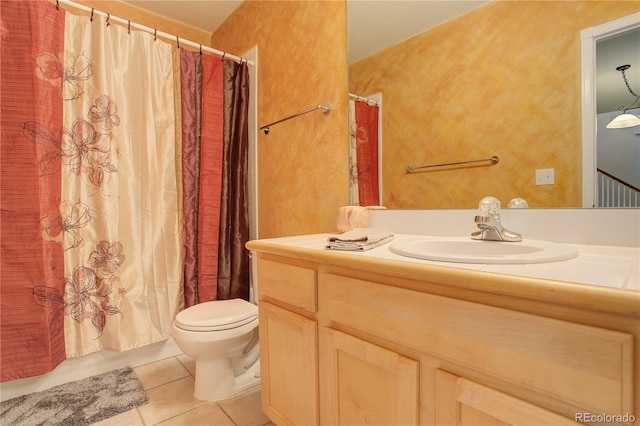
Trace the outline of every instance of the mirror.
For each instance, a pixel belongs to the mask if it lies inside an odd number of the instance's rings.
[[[506,206],[511,199],[518,197],[526,199],[531,207],[582,207],[582,186],[581,72],[580,31],[639,12],[639,5],[628,2],[487,2],[373,2],[348,0],[350,41],[353,37],[351,22],[355,4],[368,9],[378,3],[393,3],[395,10],[412,3],[475,3],[475,7],[455,19],[451,19],[411,38],[404,34],[404,42],[349,64],[349,92],[363,96],[381,92],[383,109],[381,151],[382,204],[389,208],[475,208],[484,195],[495,195]],[[429,169],[407,174],[406,167],[487,159],[497,155],[501,161]],[[538,184],[537,175],[542,172],[547,177],[552,168],[553,184]],[[378,32],[391,30],[371,24],[369,30]],[[629,104],[629,94],[617,104]]]
[[[595,195],[590,204],[599,207],[640,207],[640,125],[626,128],[608,128],[610,122],[623,113],[640,114],[640,32],[640,14],[627,23],[623,20],[615,21],[620,23],[614,34],[595,38],[596,80],[595,90],[596,98],[596,144],[595,163],[596,173],[594,185]]]

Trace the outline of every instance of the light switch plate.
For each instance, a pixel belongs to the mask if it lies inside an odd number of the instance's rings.
[[[555,182],[555,171],[552,167],[548,169],[536,169],[536,185],[553,185]]]

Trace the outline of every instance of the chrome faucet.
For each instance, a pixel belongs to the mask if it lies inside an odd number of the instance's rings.
[[[497,198],[489,196],[482,199],[479,204],[479,211],[474,220],[480,230],[472,233],[471,239],[495,241],[516,242],[522,241],[521,234],[508,230],[502,226],[500,218],[500,211],[501,203]]]

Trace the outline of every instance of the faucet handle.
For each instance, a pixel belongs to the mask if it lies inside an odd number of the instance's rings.
[[[496,197],[490,196],[485,196],[479,203],[479,211],[481,215],[486,216],[490,216],[498,219],[500,215],[501,203]]]
[[[502,226],[500,218],[500,202],[496,197],[488,196],[482,199],[479,204],[479,214],[475,216],[474,221],[480,230],[472,233],[471,238],[479,240],[502,241],[522,241],[521,234],[508,230]]]

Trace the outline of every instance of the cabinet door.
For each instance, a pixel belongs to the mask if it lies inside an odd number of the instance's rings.
[[[259,306],[262,398],[262,408],[266,415],[277,424],[318,425],[317,322],[265,302],[260,302]]]
[[[419,403],[419,362],[392,351],[330,328],[322,327],[321,332],[321,370],[323,374],[321,381],[322,420],[324,424],[353,426],[367,424],[390,425],[402,425],[417,424]]]
[[[533,426],[546,425],[573,425],[577,424],[570,419],[514,397],[444,371],[438,370],[436,374],[436,424],[442,426],[486,425],[491,426],[516,425],[529,425]]]

